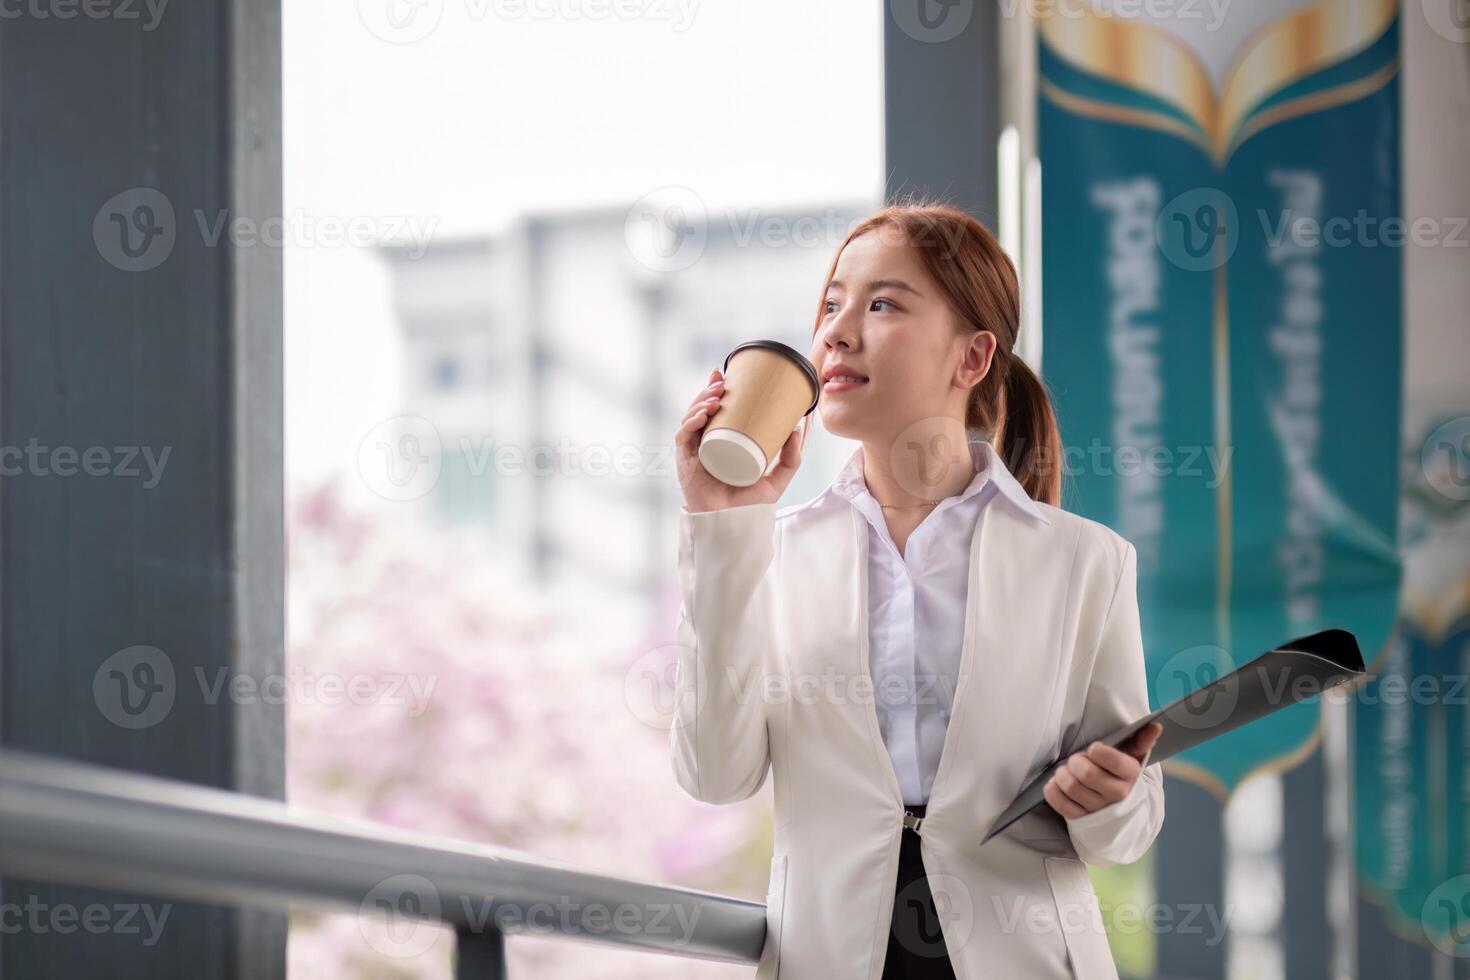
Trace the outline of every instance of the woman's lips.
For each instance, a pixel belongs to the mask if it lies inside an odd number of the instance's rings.
[[[863,387],[869,382],[867,380],[855,381],[834,379],[826,382],[823,386],[823,393],[837,393]]]

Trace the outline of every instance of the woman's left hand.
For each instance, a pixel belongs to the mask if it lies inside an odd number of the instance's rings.
[[[1150,752],[1164,728],[1159,722],[1152,722],[1117,749],[1096,741],[1083,750],[1073,753],[1044,786],[1044,799],[1065,818],[1075,818],[1094,812],[1125,798],[1140,775]]]

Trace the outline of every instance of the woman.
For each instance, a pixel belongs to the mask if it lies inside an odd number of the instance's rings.
[[[1018,286],[1012,264],[984,226],[962,211],[932,204],[881,209],[851,231],[829,270],[809,355],[823,380],[819,414],[829,431],[862,443],[830,486],[813,500],[777,511],[775,503],[801,463],[801,438],[793,432],[772,471],[750,488],[720,484],[697,463],[698,440],[723,391],[718,369],[691,405],[675,439],[685,505],[680,515],[677,710],[670,736],[676,779],[696,799],[721,804],[748,798],[774,774],[775,822],[765,945],[756,977],[789,980],[898,977],[1116,978],[1097,902],[1084,865],[1133,862],[1151,845],[1165,816],[1160,766],[1144,764],[1160,729],[1155,723],[1119,750],[1093,741],[1148,711],[1133,546],[1107,527],[1058,508],[1060,437],[1044,386],[1014,352],[1019,320]],[[982,846],[988,827],[1036,772],[1065,753],[1069,761],[1046,786],[1047,803]]]

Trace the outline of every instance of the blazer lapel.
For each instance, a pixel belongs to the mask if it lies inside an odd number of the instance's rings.
[[[858,643],[854,644],[857,654],[856,670],[864,682],[862,691],[868,695],[866,713],[877,764],[884,773],[880,776],[890,788],[895,802],[902,806],[902,789],[883,738],[877,710],[877,691],[870,671],[871,653],[870,645],[868,551],[870,541],[868,523],[855,507],[848,507],[851,518],[851,540],[855,546],[856,556],[853,566],[856,570],[858,587],[849,591],[856,596],[857,629]]]
[[[794,533],[801,535],[781,548],[784,667],[803,682],[838,680],[842,697],[795,702],[806,718],[820,716],[827,747],[861,760],[872,788],[899,806],[902,793],[882,736],[870,671],[867,605],[867,523],[858,512],[846,505],[813,511]]]
[[[953,707],[929,802],[944,806],[951,791],[963,797],[963,806],[981,816],[998,814],[1022,787],[1033,759],[1043,748],[1049,712],[1057,690],[1059,663],[1053,634],[1063,610],[1047,608],[1052,591],[1043,579],[1046,569],[1027,517],[993,499],[981,510],[972,536],[964,632]]]

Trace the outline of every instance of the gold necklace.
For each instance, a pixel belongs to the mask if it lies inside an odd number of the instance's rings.
[[[934,506],[942,501],[929,501],[917,504],[899,505],[880,504],[880,508],[885,509],[909,509],[913,508]]]

